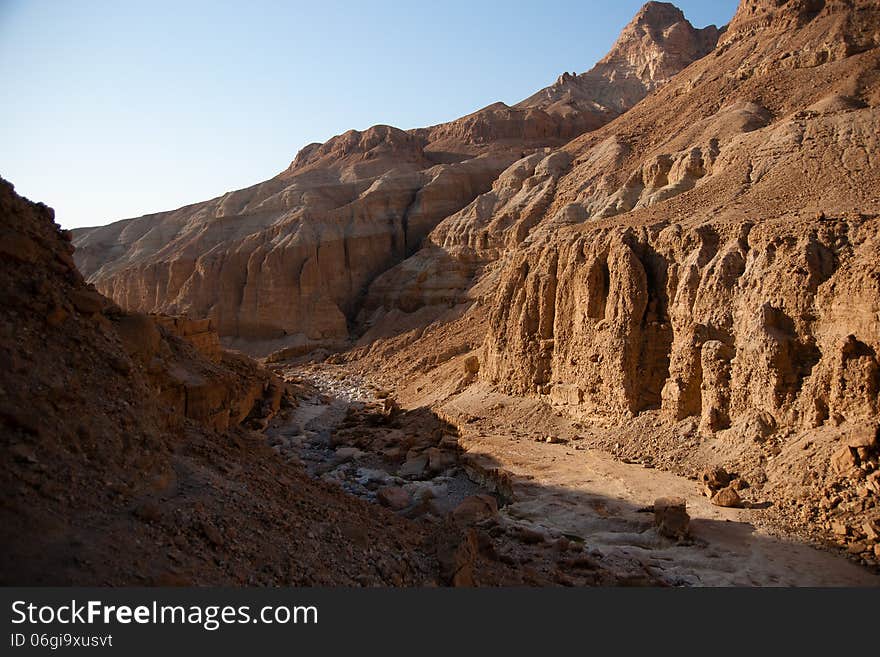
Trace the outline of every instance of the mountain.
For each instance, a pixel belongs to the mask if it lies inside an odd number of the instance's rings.
[[[501,173],[490,190],[438,224],[417,253],[380,276],[368,290],[361,319],[366,333],[344,359],[365,371],[393,373],[410,405],[428,405],[468,423],[481,414],[491,419],[472,440],[473,449],[490,450],[487,434],[510,414],[510,425],[542,431],[527,419],[525,400],[538,401],[581,423],[588,446],[687,475],[721,463],[756,483],[754,494],[772,502],[777,521],[817,540],[847,545],[859,558],[876,559],[863,528],[876,521],[880,351],[880,141],[880,7],[872,1],[744,1],[711,54],[690,65],[617,119],[558,148],[526,156]],[[466,359],[479,374],[475,384],[462,375]]]
[[[414,253],[434,226],[488,190],[500,173],[523,156],[547,147],[558,147],[582,133],[605,124],[711,48],[718,33],[713,27],[696,31],[673,6],[652,2],[645,6],[623,33],[608,56],[594,70],[566,85],[577,90],[548,103],[548,91],[512,107],[499,102],[453,122],[406,132],[386,125],[344,133],[323,144],[311,144],[300,151],[288,169],[269,181],[180,209],[74,232],[75,260],[90,282],[125,308],[211,318],[221,335],[286,345],[332,343],[348,339],[350,327],[360,311],[366,289],[376,277]]]

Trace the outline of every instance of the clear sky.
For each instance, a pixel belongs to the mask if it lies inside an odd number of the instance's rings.
[[[288,1],[0,0],[0,175],[15,184],[18,192],[56,208],[56,220],[66,227],[97,225],[210,198],[269,178],[285,168],[302,146],[346,131],[383,123],[407,129],[451,120],[499,100],[513,104],[554,81],[562,71],[587,71],[611,46],[618,33],[642,5],[642,0],[583,0],[556,2],[485,2],[478,0],[338,2],[334,0]],[[681,0],[677,3],[696,27],[729,22],[738,0]]]

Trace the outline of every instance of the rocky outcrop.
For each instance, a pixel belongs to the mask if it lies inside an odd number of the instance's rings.
[[[177,336],[182,338],[196,348],[202,355],[215,362],[221,359],[221,347],[219,337],[210,320],[193,320],[183,317],[157,315],[152,317],[156,323]]]

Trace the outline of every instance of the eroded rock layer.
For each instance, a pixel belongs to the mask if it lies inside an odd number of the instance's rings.
[[[513,392],[563,395],[576,400],[586,413],[625,418],[646,409],[662,408],[674,421],[694,414],[710,432],[758,416],[773,426],[805,426],[871,417],[877,414],[880,283],[878,240],[878,96],[877,7],[869,3],[830,3],[811,12],[796,3],[781,3],[774,11],[744,2],[715,55],[700,61],[620,120],[564,147],[575,163],[556,185],[556,191],[523,247],[507,254],[484,349],[485,376]],[[767,66],[768,62],[788,62],[795,54],[831,48],[828,57]],[[845,36],[846,48],[838,51],[829,35]]]
[[[494,308],[484,352],[484,375],[510,392],[548,394],[569,399],[586,413],[621,418],[649,409],[661,409],[674,421],[694,415],[710,433],[737,423],[759,422],[770,426],[815,426],[824,422],[867,419],[877,414],[880,319],[880,248],[875,217],[806,220],[788,217],[772,221],[726,225],[709,222],[690,227],[674,224],[589,231],[521,256],[507,266]]]

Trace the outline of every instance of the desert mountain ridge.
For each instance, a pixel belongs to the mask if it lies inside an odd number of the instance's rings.
[[[547,103],[545,99],[526,100],[511,108],[499,102],[453,122],[407,132],[386,125],[347,133],[302,149],[285,172],[267,182],[199,204],[102,227],[74,231],[77,262],[88,279],[127,308],[213,318],[221,335],[249,339],[310,343],[345,340],[358,313],[366,287],[380,274],[415,252],[435,225],[489,189],[500,173],[527,153],[562,145],[574,137],[604,124],[642,99],[648,92],[712,48],[718,32],[712,27],[697,32],[676,8],[663,3],[648,3],[624,30],[606,59],[577,82],[577,92]]]

